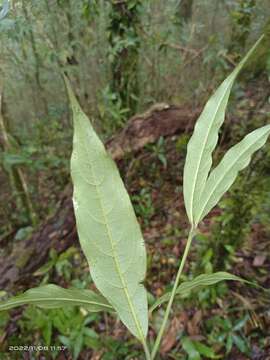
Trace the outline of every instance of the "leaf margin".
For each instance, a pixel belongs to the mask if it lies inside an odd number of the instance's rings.
[[[102,295],[100,295],[91,290],[87,289],[68,288],[66,289],[54,284],[47,284],[39,287],[29,289],[21,294],[0,302],[0,311],[6,311],[16,307],[33,304],[40,307],[50,309],[63,307],[63,303],[67,302],[66,306],[81,306],[92,312],[105,311],[113,312],[113,308]],[[75,299],[71,299],[73,295]],[[45,295],[50,293],[52,295]]]
[[[176,295],[179,297],[184,297],[188,295],[192,291],[199,290],[203,286],[209,286],[214,285],[219,282],[227,280],[228,281],[238,281],[251,284],[250,282],[237,276],[233,274],[227,272],[221,271],[216,273],[208,274],[201,274],[194,278],[194,279],[182,282],[177,289]],[[169,291],[157,299],[151,307],[149,311],[151,313],[157,308],[165,302],[168,302],[170,297],[171,292]]]
[[[270,125],[266,125],[256,129],[248,134],[239,142],[230,148],[225,154],[219,163],[211,172],[207,180],[205,188],[201,195],[200,202],[200,207],[196,214],[197,214],[196,223],[199,223],[217,204],[221,198],[228,190],[234,182],[239,172],[248,166],[254,153],[260,149],[264,146],[270,134]],[[247,151],[252,145],[256,148],[251,152],[249,152],[243,164],[240,161],[241,157],[240,152],[247,142],[249,143]],[[238,156],[237,160],[232,164],[239,169],[233,172],[232,167],[227,167],[228,158],[235,154],[235,152]],[[224,190],[219,191],[222,193],[217,195],[215,200],[213,200],[211,204],[212,195],[215,195],[213,190],[218,191],[220,185],[224,179],[228,180]],[[253,137],[255,137],[253,143],[248,141]],[[254,136],[261,132],[263,133],[258,137]],[[201,203],[205,197],[208,199]],[[229,174],[231,174],[229,181],[228,178]],[[217,183],[217,176],[220,179]],[[228,174],[228,170],[232,171]],[[223,168],[226,170],[222,172]],[[210,207],[209,205],[208,205],[210,201]]]
[[[218,132],[224,121],[226,109],[232,87],[237,76],[259,45],[265,36],[264,33],[256,42],[227,78],[220,85],[208,100],[201,114],[196,122],[193,133],[188,143],[183,179],[183,189],[185,206],[188,218],[191,225],[197,225],[194,218],[196,213],[196,206],[200,204],[200,197],[205,188],[206,183],[212,164],[212,154],[216,146],[218,139]],[[211,117],[210,124],[208,118],[213,110],[214,109],[215,115]],[[209,143],[209,133],[210,135],[212,129],[212,135]],[[196,161],[196,156],[198,152],[199,147],[199,156]],[[201,161],[205,155],[205,162]],[[205,138],[202,143],[200,141]],[[200,175],[200,169],[202,173]]]

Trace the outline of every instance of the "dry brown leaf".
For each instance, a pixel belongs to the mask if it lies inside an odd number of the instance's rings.
[[[188,333],[190,336],[194,336],[199,335],[200,331],[200,323],[202,319],[202,312],[201,310],[197,310],[194,315],[191,320],[192,321],[188,321],[187,328]]]
[[[263,265],[266,259],[266,255],[256,255],[253,261],[253,266],[255,267],[259,267]]]
[[[188,315],[184,312],[181,313],[181,314],[173,318],[170,324],[170,326],[162,342],[161,347],[161,354],[165,354],[169,352],[174,346],[176,344],[179,333],[185,329],[185,326],[188,320]]]

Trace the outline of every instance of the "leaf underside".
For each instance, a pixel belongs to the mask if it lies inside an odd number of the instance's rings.
[[[78,233],[82,248],[89,263],[91,275],[98,289],[112,305],[125,325],[140,341],[147,336],[148,322],[147,292],[142,284],[145,277],[146,269],[146,254],[143,237],[127,192],[121,179],[117,168],[114,162],[107,153],[102,143],[96,134],[89,120],[80,107],[72,91],[67,78],[66,83],[73,112],[74,126],[73,151],[71,161],[71,174],[74,186],[73,200]]]
[[[217,272],[212,274],[203,274],[198,276],[190,281],[186,281],[180,284],[180,285],[177,289],[177,295],[182,298],[188,296],[191,291],[197,291],[204,287],[212,285],[225,280],[231,280],[243,282],[247,282],[247,281],[239,277],[229,273],[225,272]],[[167,292],[167,293],[160,297],[152,306],[150,311],[156,310],[155,309],[164,303],[169,301],[171,292]]]
[[[200,199],[200,207],[198,207],[198,222],[206,216],[209,212],[218,202],[225,192],[230,188],[240,171],[250,164],[251,156],[264,145],[270,133],[270,125],[267,125],[252,132],[243,138],[244,139],[227,151],[223,158],[215,169],[211,173],[207,180],[205,188]]]
[[[0,302],[0,311],[9,310],[9,309],[24,305],[30,305],[30,304],[45,308],[61,308],[65,306],[80,306],[91,312],[106,311],[113,311],[112,307],[106,300],[103,296],[99,295],[94,292],[90,290],[78,289],[65,289],[53,284],[46,285],[31,289],[20,295],[13,297],[6,301]]]
[[[254,52],[263,38],[263,35],[256,43],[234,70],[223,82],[216,91],[210,98],[196,123],[193,134],[187,146],[187,153],[184,171],[184,197],[185,205],[188,217],[191,224],[197,226],[199,220],[198,217],[197,211],[201,204],[200,201],[201,195],[205,188],[208,175],[212,165],[212,153],[216,146],[218,139],[218,133],[220,128],[224,121],[227,104],[233,84],[238,74],[250,57]]]

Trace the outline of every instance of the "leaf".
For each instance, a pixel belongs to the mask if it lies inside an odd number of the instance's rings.
[[[184,200],[187,213],[189,220],[192,225],[197,225],[198,219],[196,216],[196,210],[200,203],[200,197],[205,187],[208,175],[212,165],[212,153],[216,146],[218,139],[218,133],[221,126],[224,121],[226,108],[231,90],[236,77],[247,61],[257,48],[263,37],[263,35],[251,49],[230,75],[227,77],[208,101],[202,113],[196,123],[194,131],[187,147],[187,153],[184,171]]]
[[[91,275],[98,289],[114,307],[122,321],[127,327],[139,340],[143,341],[147,334],[148,324],[147,294],[142,282],[145,278],[146,268],[146,253],[142,234],[127,192],[120,177],[117,167],[106,151],[102,143],[96,134],[89,120],[83,112],[72,91],[67,79],[66,81],[74,117],[74,128],[73,151],[71,161],[71,173],[74,186],[73,200],[77,226],[80,242],[83,250],[89,263]]]
[[[222,356],[215,355],[215,352],[209,347],[205,345],[200,342],[196,341],[193,341],[193,343],[196,349],[199,353],[201,355],[202,355],[207,358],[214,359],[220,358]]]
[[[195,347],[193,343],[188,337],[184,337],[181,342],[182,344],[183,349],[185,350],[188,355],[188,359],[191,360],[200,360],[201,358],[200,354],[199,353]]]
[[[192,280],[181,283],[177,290],[176,294],[182,298],[190,294],[191,291],[195,290],[199,290],[200,288],[212,285],[224,280],[232,280],[244,282],[248,282],[247,281],[227,272],[218,272],[211,274],[203,274],[198,276]],[[170,298],[171,292],[167,292],[167,293],[160,297],[156,301],[151,308],[150,311],[152,311],[165,302],[168,302]]]
[[[262,147],[265,143],[270,133],[270,125],[267,125],[252,132],[243,138],[244,139],[227,151],[220,163],[211,173],[208,179],[204,190],[200,199],[200,207],[198,213],[198,222],[201,221],[218,202],[223,195],[230,187],[236,179],[238,172],[245,168],[250,162],[252,154]]]
[[[242,337],[235,334],[232,334],[232,338],[234,343],[237,347],[242,353],[247,353],[248,349],[248,347],[245,341],[241,338]]]
[[[33,304],[45,308],[61,308],[65,306],[79,306],[83,307],[89,311],[93,312],[102,311],[113,311],[113,309],[103,297],[90,290],[84,289],[65,289],[53,284],[46,285],[28,290],[22,294],[11,298],[9,300],[0,302],[0,311],[9,310],[9,309],[28,304]]]
[[[1,6],[0,7],[0,20],[1,20],[8,14],[9,8],[9,0],[4,0]]]

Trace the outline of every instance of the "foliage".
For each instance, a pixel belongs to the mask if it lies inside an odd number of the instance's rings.
[[[129,117],[137,110],[141,111],[157,100],[180,104],[194,99],[193,108],[202,103],[212,89],[233,63],[230,52],[234,23],[238,13],[250,18],[249,30],[246,45],[250,44],[262,29],[266,32],[269,7],[265,0],[258,6],[241,6],[252,1],[208,2],[204,0],[184,1],[173,0],[168,3],[160,0],[124,1],[120,7],[119,2],[97,1],[33,1],[13,0],[8,13],[0,22],[0,49],[1,53],[0,72],[0,87],[4,100],[3,115],[8,125],[9,134],[17,140],[18,148],[11,154],[19,157],[27,152],[27,163],[13,165],[22,171],[28,189],[29,201],[33,206],[33,221],[16,201],[18,191],[14,190],[9,176],[4,173],[1,179],[4,184],[1,200],[9,205],[1,213],[1,234],[41,221],[55,206],[58,190],[64,187],[69,180],[66,158],[70,150],[71,138],[66,96],[59,70],[60,67],[72,74],[72,81],[83,106],[95,120],[95,127],[105,138],[124,125]],[[260,69],[265,70],[268,56],[267,40],[260,50]],[[8,157],[1,156],[0,164],[2,169],[6,164]],[[241,57],[244,51],[241,47],[236,56]],[[53,170],[53,177],[47,172],[48,166]],[[42,168],[38,166],[43,160],[47,163]],[[244,31],[244,27],[239,25],[238,32]],[[6,0],[2,2],[4,9],[7,4]],[[34,141],[35,152],[31,152]]]
[[[9,0],[5,0],[4,2],[3,0],[3,3],[1,7],[0,16],[0,20],[4,19],[7,14],[8,14],[9,8]]]
[[[87,117],[83,112],[71,89],[69,82],[65,79],[73,113],[74,123],[73,151],[71,161],[71,171],[74,187],[73,201],[78,231],[81,245],[90,267],[90,272],[95,285],[108,302],[100,295],[90,290],[64,289],[52,284],[29,290],[23,294],[2,303],[0,310],[5,310],[24,304],[33,303],[50,308],[60,307],[64,301],[68,304],[83,306],[90,312],[115,310],[122,321],[134,336],[142,343],[146,359],[154,359],[157,354],[168,320],[173,301],[177,294],[187,293],[196,288],[213,284],[225,279],[234,280],[242,280],[235,276],[227,273],[203,274],[193,280],[179,284],[188,253],[199,223],[218,202],[234,181],[239,172],[248,165],[254,152],[264,145],[270,132],[270,124],[253,131],[237,144],[227,151],[220,163],[210,173],[212,162],[212,153],[217,143],[219,129],[223,123],[230,92],[236,77],[249,58],[261,42],[262,36],[235,69],[220,86],[207,103],[197,122],[192,136],[188,144],[184,175],[184,195],[185,205],[190,224],[190,229],[187,242],[171,292],[158,300],[154,307],[167,300],[168,304],[155,342],[151,353],[147,343],[148,319],[146,288],[142,285],[146,270],[146,256],[143,238],[128,196],[115,164],[108,155]],[[183,341],[183,349],[196,359],[208,352],[210,357],[216,356],[205,345],[185,339]],[[233,341],[242,352],[246,352],[244,340],[233,332],[241,328],[242,323],[234,326],[230,324],[224,328],[229,333],[227,342]],[[72,335],[70,340],[62,336],[61,341],[73,348],[74,356],[77,357],[87,331],[82,330],[75,341],[76,345],[71,345]]]
[[[250,33],[251,29],[252,20],[255,15],[256,0],[240,0],[235,9],[230,14],[233,23],[232,30],[232,41],[230,47],[230,51],[235,59],[239,58],[239,54],[243,48],[245,50],[246,43]]]
[[[237,320],[233,320],[233,321],[228,318],[223,318],[219,316],[215,316],[207,321],[206,326],[207,328],[211,329],[211,333],[210,333],[209,337],[213,343],[218,343],[221,347],[225,347],[226,355],[230,353],[234,344],[243,354],[250,355],[250,350],[246,339],[242,332],[243,329],[249,319],[249,315],[245,315],[242,319]]]
[[[129,0],[122,2],[112,1],[111,6],[109,22],[109,26],[107,27],[108,39],[110,45],[108,53],[108,57],[111,64],[112,74],[111,91],[115,96],[115,101],[122,104],[123,108],[126,108],[128,112],[134,113],[138,100],[138,83],[137,72],[140,38],[138,35],[138,28],[140,20],[139,14],[142,4],[142,0]]]
[[[230,75],[220,86],[208,102],[196,124],[193,135],[188,145],[187,158],[184,173],[184,195],[187,212],[191,225],[196,227],[203,217],[212,209],[234,181],[239,171],[248,165],[252,154],[265,143],[269,132],[269,126],[264,127],[248,135],[238,144],[229,150],[216,168],[208,176],[212,163],[212,153],[218,141],[218,132],[225,118],[225,113],[231,89],[236,77],[250,56],[255,50],[259,43],[263,39],[260,39]]]
[[[200,342],[192,340],[187,337],[186,337],[182,339],[183,348],[188,355],[188,360],[200,360],[202,356],[208,359],[215,359],[220,357],[216,356],[213,350],[209,347],[205,345]]]
[[[74,186],[73,202],[81,244],[90,266],[91,275],[99,290],[106,296],[117,311],[121,319],[133,334],[143,342],[147,332],[147,316],[146,291],[140,283],[144,279],[146,268],[146,255],[141,233],[127,193],[115,165],[106,152],[104,147],[95,133],[87,118],[82,111],[73,94],[69,85],[67,86],[74,116],[74,128],[73,151],[71,162],[71,170]],[[88,209],[88,204],[94,200],[92,209]],[[91,215],[88,219],[88,224],[85,223],[86,214]],[[102,241],[102,246],[98,245],[97,241]],[[119,232],[119,222],[122,226]],[[111,278],[107,279],[109,271]],[[88,158],[91,152],[93,157]]]
[[[191,280],[184,282],[180,284],[176,291],[176,296],[180,298],[184,298],[190,295],[191,291],[197,291],[202,288],[204,288],[222,281],[226,280],[243,281],[243,279],[231,274],[224,272],[219,272],[211,274],[203,274]],[[170,301],[171,292],[168,292],[162,296],[152,305],[151,310],[152,311],[159,307],[162,303]]]
[[[77,359],[79,354],[84,348],[89,347],[98,349],[101,345],[98,334],[88,326],[94,321],[96,321],[100,318],[95,314],[86,316],[80,308],[65,308],[46,311],[33,307],[28,307],[24,312],[22,318],[19,323],[20,328],[22,332],[31,332],[39,330],[40,334],[39,343],[52,349],[51,353],[54,359],[58,354],[63,353],[63,349],[68,349],[74,359]],[[56,338],[53,338],[53,332],[56,330],[58,334]],[[46,355],[42,354],[42,350],[39,355]]]
[[[143,188],[138,195],[133,195],[132,197],[132,201],[136,215],[144,221],[145,225],[149,224],[149,221],[154,214],[155,210],[153,206],[151,195],[151,194],[147,188]]]

